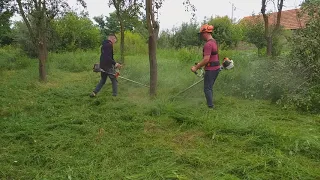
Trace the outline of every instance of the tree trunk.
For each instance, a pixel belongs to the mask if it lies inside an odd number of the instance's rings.
[[[125,44],[124,39],[124,35],[125,37],[124,32],[124,27],[123,22],[124,21],[120,20],[120,24],[121,38],[120,47],[121,59],[121,63],[124,63],[124,42]]]
[[[270,33],[269,32],[269,21],[267,13],[266,15],[266,10],[267,2],[266,0],[262,0],[262,3],[261,12],[263,16],[265,27],[265,38],[267,42],[267,56],[271,56],[272,54],[272,37]]]
[[[267,56],[272,56],[272,36],[268,36],[266,40],[267,40]]]
[[[39,67],[39,77],[41,82],[46,82],[46,66],[45,66],[47,58],[48,51],[47,46],[47,35],[46,14],[45,15],[46,9],[46,4],[45,0],[43,0],[42,5],[42,9],[39,9],[40,13],[41,12],[37,18],[38,18],[37,29],[38,27],[38,49]]]
[[[155,97],[156,96],[157,88],[157,68],[156,49],[157,49],[156,42],[156,34],[158,26],[157,27],[156,23],[154,19],[153,8],[152,9],[153,0],[146,0],[146,19],[148,27],[149,36],[148,47],[149,53],[150,73],[150,95],[151,97]]]
[[[262,4],[261,13],[262,13],[265,25],[265,36],[267,43],[267,56],[272,56],[273,43],[272,40],[274,35],[278,35],[277,34],[280,28],[280,24],[281,18],[282,9],[284,1],[285,0],[278,0],[278,6],[277,21],[275,29],[270,33],[270,29],[268,16],[266,13],[267,0],[262,0]]]
[[[152,36],[149,36],[149,42],[148,46],[149,50],[149,54],[150,72],[150,96],[152,97],[156,96],[157,88],[157,66],[156,51],[157,47],[156,46],[156,38],[154,33]]]
[[[38,26],[38,32],[39,36],[38,49],[39,69],[39,78],[41,82],[46,82],[46,68],[45,66],[47,58],[48,50],[47,51],[46,30],[46,20],[43,15],[43,17],[39,17],[40,24]]]
[[[39,66],[39,77],[41,82],[45,82],[46,80],[46,72],[45,65],[47,57],[47,51],[46,42],[42,40],[43,41],[39,42],[38,50]]]
[[[277,2],[278,6],[277,21],[276,28],[275,29],[275,33],[277,33],[279,31],[280,27],[281,19],[282,11],[284,0],[278,0],[278,4]]]

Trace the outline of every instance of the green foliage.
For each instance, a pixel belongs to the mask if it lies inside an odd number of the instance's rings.
[[[147,43],[143,37],[138,33],[134,33],[129,31],[125,31],[125,54],[129,56],[132,55],[144,55],[148,53],[148,48]],[[114,49],[115,53],[118,53],[119,56],[120,50],[120,43],[119,41],[115,44]],[[120,34],[117,34],[118,39],[122,38]]]
[[[320,34],[319,30],[320,26],[320,12],[312,8],[319,7],[320,3],[319,1],[311,1],[308,3],[304,4],[303,8],[303,12],[308,14],[311,17],[307,24],[306,28],[300,30],[295,33],[291,40],[291,44],[292,50],[291,54],[294,59],[294,63],[295,63],[297,68],[304,68],[308,69],[308,76],[312,82],[320,83],[319,78],[320,80],[320,51],[319,47],[320,43]]]
[[[292,30],[287,30],[282,27],[280,27],[279,31],[273,36],[272,45],[273,43],[272,50],[272,56],[274,57],[284,55],[288,55],[288,54],[290,50],[290,45],[289,40],[293,35],[293,34]]]
[[[120,25],[119,21],[115,12],[113,12],[108,15],[110,16],[98,16],[93,18],[99,26],[101,34],[103,37],[104,38],[110,34],[120,33]],[[129,18],[126,18],[124,21],[124,30],[133,32],[136,29],[144,25],[143,24],[143,23],[138,16],[133,16]]]
[[[59,19],[56,19],[53,23],[53,28],[57,35],[58,41],[58,45],[54,49],[62,51],[73,51],[77,49],[93,49],[97,47],[100,40],[100,36],[98,28],[95,27],[90,19],[86,17],[80,17],[73,13],[69,13]]]
[[[102,36],[106,36],[112,33],[116,33],[120,32],[120,24],[117,18],[117,16],[115,12],[111,13],[110,12],[109,16],[106,16],[104,20],[104,18],[101,14],[101,16],[94,17],[94,19],[99,26]],[[129,27],[125,27],[126,29]]]
[[[145,15],[142,14],[142,17],[140,18],[141,20],[137,22],[136,26],[134,28],[133,32],[136,33],[140,34],[141,38],[142,36],[143,38],[147,43],[149,37],[147,24]]]
[[[172,48],[170,47],[179,48],[183,48],[198,47],[203,45],[203,40],[202,42],[198,34],[199,30],[198,22],[191,22],[189,23],[183,23],[180,27],[173,29],[170,31],[168,30],[161,32],[158,44],[160,48]],[[236,24],[232,24],[230,19],[226,16],[227,17],[219,17],[207,19],[202,23],[208,23],[215,26],[214,27],[213,37],[218,41],[220,49],[226,49],[236,47],[242,38],[243,40],[242,30],[240,26]]]
[[[97,50],[97,53],[91,53],[93,52],[87,53],[82,50],[76,50],[78,51],[56,54],[58,53],[50,53],[48,59],[49,66],[49,70],[53,69],[57,69],[68,72],[79,72],[90,71],[92,68],[94,63],[98,63],[99,61],[100,55]]]
[[[4,0],[0,1],[0,47],[2,46],[9,45],[11,44],[13,40],[12,35],[11,22],[10,20],[13,15],[13,9],[12,9],[10,0]]]
[[[13,39],[12,38],[12,31],[10,27],[11,24],[10,19],[13,15],[13,13],[9,11],[6,11],[2,12],[2,8],[4,8],[0,6],[0,46],[8,45],[12,43]]]
[[[67,13],[66,15],[56,19],[48,24],[48,28],[51,30],[47,32],[48,46],[49,51],[57,52],[68,51],[74,51],[78,49],[86,50],[91,49],[96,49],[99,45],[100,39],[100,35],[99,30],[93,23],[90,19],[84,16],[77,15],[74,13]],[[14,40],[29,56],[33,57],[37,57],[37,47],[34,46],[31,40],[30,34],[25,23],[19,21],[15,23],[13,30]],[[36,28],[33,25],[32,28]]]
[[[302,109],[304,109],[316,111],[320,111],[319,107],[319,101],[320,91],[319,87],[320,81],[320,48],[319,50],[320,42],[320,14],[319,9],[320,5],[320,1],[315,0],[311,0],[305,2],[302,7],[302,13],[308,14],[310,18],[307,24],[306,28],[297,31],[291,39],[291,51],[290,55],[291,61],[291,66],[295,71],[304,72],[299,75],[305,76],[305,81],[300,91],[301,96],[296,96],[291,100],[300,105]]]
[[[255,18],[251,20],[253,21],[244,21],[240,22],[240,25],[244,33],[244,40],[247,42],[254,44],[258,49],[258,54],[262,54],[261,51],[264,47],[265,48],[267,43],[265,37],[264,23],[262,19],[258,17]]]
[[[285,56],[280,56],[276,58],[268,59],[270,58],[262,58],[252,54],[252,52],[243,53],[234,52],[233,55],[228,53],[226,54],[229,58],[233,59],[235,63],[235,67],[233,70],[222,72],[223,73],[219,78],[217,84],[219,84],[218,88],[226,94],[224,95],[232,95],[249,99],[262,99],[269,100],[273,103],[280,105],[284,108],[296,107],[298,110],[318,113],[320,112],[319,105],[319,93],[317,92],[319,89],[319,85],[310,86],[308,82],[306,74],[309,72],[305,69],[292,69],[292,59]]]
[[[37,54],[37,49],[32,42],[30,34],[25,23],[21,21],[16,21],[13,28],[13,37],[14,41],[28,56],[33,57],[37,57],[38,53]],[[49,43],[49,48],[51,45],[51,43]],[[54,41],[49,41],[52,42],[56,42]]]
[[[162,31],[159,35],[159,38],[157,42],[157,44],[158,48],[163,49],[168,49],[172,47],[172,36],[169,30],[164,30],[166,31]]]
[[[202,49],[200,48],[182,48],[177,51],[178,55],[177,58],[182,62],[190,63],[190,65],[192,65],[197,62],[199,62],[202,58]]]
[[[241,28],[243,32],[243,40],[256,46],[258,50],[258,55],[262,56],[266,55],[266,51],[267,43],[265,35],[265,27],[264,22],[260,15],[258,16],[253,16],[253,18],[240,21],[239,25]],[[287,42],[287,40],[290,36],[290,30],[284,30],[280,25],[280,29],[275,32],[275,25],[271,25],[273,26],[269,26],[269,30],[270,34],[268,35],[272,36],[272,55],[273,57],[278,56],[280,56],[286,46]]]
[[[24,53],[17,49],[11,46],[3,46],[5,47],[0,48],[0,69],[1,71],[6,70],[19,70],[27,68],[34,62],[37,62],[33,60],[28,58],[27,57]]]
[[[176,28],[174,35],[172,36],[173,40],[172,38],[173,47],[178,48],[187,47],[200,46],[202,43],[198,34],[197,34],[199,30],[198,31],[198,27],[197,23],[193,22],[189,22],[191,23],[182,23],[182,24],[177,30]]]
[[[229,48],[236,47],[238,43],[242,38],[242,30],[237,24],[233,24],[231,20],[226,16],[222,17],[218,16],[214,18],[212,17],[204,21],[204,23],[207,23],[214,26],[214,28],[213,37],[217,40],[219,44],[221,49],[225,49]]]

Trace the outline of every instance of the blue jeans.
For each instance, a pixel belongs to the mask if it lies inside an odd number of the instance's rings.
[[[220,70],[220,69],[218,70],[210,70],[212,71],[207,70],[205,71],[204,80],[204,92],[206,99],[208,107],[212,108],[213,106],[214,108],[213,101],[213,91],[212,89],[215,82],[219,74]]]
[[[101,73],[101,79],[100,81],[93,92],[97,94],[99,92],[106,82],[107,78],[109,77],[112,83],[112,90],[113,96],[117,96],[117,80],[115,76],[113,75],[102,72]]]

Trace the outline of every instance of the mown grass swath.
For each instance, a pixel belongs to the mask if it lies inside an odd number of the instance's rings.
[[[99,75],[91,71],[92,65],[98,58],[98,52],[79,52],[75,53],[50,54],[48,65],[48,83],[42,84],[37,81],[37,60],[29,60],[29,66],[21,69],[2,70],[1,77],[1,130],[1,179],[27,179],[31,178],[40,179],[93,179],[97,178],[116,179],[292,179],[317,179],[320,175],[318,170],[320,154],[319,133],[319,115],[302,115],[292,110],[286,110],[267,101],[261,100],[239,98],[231,95],[241,95],[234,86],[245,87],[235,81],[228,85],[227,81],[233,78],[243,78],[237,73],[245,72],[246,64],[259,63],[250,52],[239,53],[232,56],[234,60],[240,62],[233,71],[222,71],[215,88],[215,98],[217,109],[213,111],[206,110],[201,84],[173,101],[167,99],[200,78],[189,71],[191,63],[180,61],[178,56],[169,58],[164,56],[159,58],[159,91],[157,99],[151,100],[147,97],[148,89],[119,79],[119,97],[113,99],[109,82],[96,99],[91,99],[88,95],[99,79]],[[147,56],[128,56],[122,75],[147,84],[149,79]]]
[[[252,46],[238,40],[248,41],[247,32],[243,32],[247,27],[231,23],[225,16],[206,20],[218,22],[219,29],[223,30],[226,24],[230,28],[225,35],[233,35],[226,37],[217,30],[216,37],[221,44],[219,52],[220,59],[227,57],[234,61],[235,67],[231,70],[222,70],[214,86],[214,98],[216,109],[207,110],[202,83],[177,96],[179,92],[201,79],[189,70],[193,64],[202,58],[202,49],[196,37],[188,37],[197,31],[195,23],[186,23],[173,34],[169,31],[160,35],[157,52],[158,74],[157,96],[151,99],[149,95],[149,89],[119,78],[119,93],[117,97],[112,97],[110,80],[95,98],[89,98],[90,94],[100,79],[100,74],[92,72],[93,64],[99,62],[100,50],[97,46],[99,37],[99,31],[87,17],[68,13],[60,19],[56,19],[50,37],[56,42],[50,41],[48,59],[46,65],[47,83],[38,82],[38,60],[32,57],[32,50],[25,27],[18,23],[14,27],[14,43],[5,47],[0,41],[0,130],[0,179],[202,179],[320,179],[320,153],[320,119],[319,112],[320,104],[318,60],[319,48],[315,48],[319,33],[315,31],[319,26],[319,18],[313,18],[310,25],[287,40],[283,37],[273,44],[279,55],[274,57],[264,57],[266,49],[258,45]],[[148,56],[147,37],[142,36],[140,30],[145,28],[142,20],[139,27],[125,32],[125,61],[119,75],[149,85],[150,74]],[[84,30],[77,26],[66,30],[64,24],[83,24]],[[115,44],[115,60],[120,59],[120,45]],[[251,29],[258,36],[261,31],[258,26]],[[81,36],[68,35],[79,32],[85,34]],[[279,46],[284,44],[285,51],[281,52]],[[310,1],[311,5],[304,8],[312,8],[315,1]]]

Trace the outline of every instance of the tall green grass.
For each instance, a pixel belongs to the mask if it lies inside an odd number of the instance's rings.
[[[226,95],[231,95],[243,98],[253,99],[255,98],[268,100],[285,108],[296,108],[302,111],[316,113],[320,112],[320,98],[319,87],[310,87],[305,84],[304,69],[299,72],[290,67],[290,61],[287,56],[282,56],[275,58],[267,58],[258,56],[254,50],[241,51],[229,50],[220,50],[219,55],[221,62],[224,57],[228,57],[234,60],[235,68],[231,70],[221,72],[217,81],[216,91],[217,90]],[[158,69],[160,90],[164,83],[173,82],[168,86],[173,88],[164,91],[176,93],[188,82],[196,82],[195,76],[190,72],[190,68],[195,62],[199,62],[202,58],[202,48],[193,48],[171,49],[159,49],[157,52],[158,59],[160,59]],[[145,85],[149,83],[149,71],[148,60],[144,59],[147,54],[146,50],[147,46],[138,34],[127,33],[126,52],[128,61],[125,61],[126,70],[122,71],[125,76],[132,77],[138,81],[142,81]],[[91,70],[94,63],[99,62],[100,50],[96,49],[95,51],[85,51],[79,50],[74,52],[60,53],[50,53],[48,59],[47,67],[49,74],[53,68],[68,72],[87,72]],[[5,49],[0,49],[1,59],[0,65],[1,69],[19,69],[28,67],[38,60],[31,60],[21,53],[10,46]],[[115,47],[115,60],[119,59],[120,55],[119,50],[119,42]],[[177,73],[169,77],[168,75],[168,71]],[[171,81],[166,81],[170,77]],[[137,64],[140,67],[136,68]]]
[[[62,70],[68,72],[80,72],[92,70],[94,62],[95,63],[99,63],[100,59],[100,56],[99,51],[86,51],[78,50],[78,51],[59,54],[55,53],[50,53],[48,57],[48,68],[49,68],[56,69]]]
[[[10,46],[8,46],[0,48],[0,69],[1,71],[8,70],[17,70],[30,67],[34,60],[35,61],[34,59],[30,59],[24,54],[22,50],[19,50],[14,47]]]

